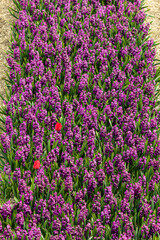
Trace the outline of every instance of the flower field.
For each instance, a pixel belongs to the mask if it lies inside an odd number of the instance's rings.
[[[3,100],[5,105],[0,111],[4,115],[0,120],[6,125],[0,137],[0,166],[3,171],[0,183],[0,191],[5,203],[0,207],[0,239],[35,240],[123,240],[160,239],[160,139],[160,110],[158,98],[160,94],[158,90],[160,82],[160,68],[155,68],[155,42],[149,39],[148,33],[149,25],[144,23],[146,15],[144,8],[144,1],[134,0],[13,0],[17,10],[10,9],[10,13],[16,18],[12,28],[11,44],[7,59],[9,73],[6,74],[5,82],[10,94]],[[9,200],[12,193],[16,204],[11,204]]]

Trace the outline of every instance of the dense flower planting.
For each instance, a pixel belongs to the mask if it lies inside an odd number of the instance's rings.
[[[140,0],[129,1],[123,0],[108,0],[104,2],[97,0],[14,0],[18,10],[11,13],[17,18],[12,28],[13,32],[12,45],[7,59],[9,71],[7,83],[10,94],[4,102],[5,108],[0,109],[5,116],[1,121],[5,122],[6,128],[1,136],[1,161],[3,166],[3,158],[8,162],[4,166],[1,183],[1,189],[6,201],[0,209],[0,239],[34,239],[67,240],[71,239],[80,240],[103,239],[107,240],[144,239],[157,239],[160,235],[160,190],[159,186],[160,174],[159,168],[160,144],[158,130],[160,115],[156,109],[155,88],[156,69],[153,63],[155,55],[154,42],[148,39],[149,24],[144,24],[145,14]],[[15,204],[11,206],[9,199],[11,193],[14,193]]]

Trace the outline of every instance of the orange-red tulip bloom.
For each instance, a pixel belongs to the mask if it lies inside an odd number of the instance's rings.
[[[33,168],[35,169],[39,169],[40,167],[40,161],[38,160],[37,159],[34,163]]]
[[[57,122],[55,126],[55,130],[58,131],[60,131],[62,127],[61,123],[59,123]]]

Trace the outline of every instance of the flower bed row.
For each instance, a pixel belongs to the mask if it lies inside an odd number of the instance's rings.
[[[156,82],[159,77],[153,63],[155,55],[154,42],[147,37],[149,26],[144,24],[145,16],[140,0],[132,1],[121,0],[101,2],[97,0],[17,0],[13,0],[17,7],[17,11],[12,13],[17,19],[13,25],[12,45],[7,59],[9,71],[6,81],[10,94],[4,102],[6,108],[1,108],[1,112],[7,116],[0,120],[5,123],[6,128],[1,136],[1,159],[3,171],[1,185],[1,191],[4,195],[6,203],[0,208],[0,239],[46,239],[54,240],[113,239],[157,239],[160,235],[160,190],[159,186],[160,174],[159,168],[160,144],[158,130],[160,115],[156,109],[155,86]],[[13,207],[8,200],[12,192],[16,203]],[[3,158],[9,163],[3,167]]]

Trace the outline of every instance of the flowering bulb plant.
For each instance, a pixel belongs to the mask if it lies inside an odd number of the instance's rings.
[[[40,167],[40,161],[38,160],[37,159],[34,163],[33,168],[35,169],[39,169]]]
[[[61,123],[59,123],[57,122],[55,126],[55,130],[58,131],[60,131],[62,127]]]
[[[13,33],[12,44],[7,60],[10,71],[6,83],[11,85],[12,90],[5,101],[5,107],[1,108],[4,117],[0,119],[6,126],[1,135],[0,149],[1,169],[3,169],[1,191],[5,198],[5,203],[0,209],[0,234],[3,239],[47,239],[51,240],[62,239],[66,240],[103,239],[156,239],[160,234],[160,197],[159,182],[160,178],[159,167],[160,146],[159,135],[160,111],[156,110],[155,85],[160,76],[153,63],[155,55],[154,42],[147,39],[149,25],[144,24],[145,14],[140,0],[131,1],[67,0],[31,0],[27,1],[13,0],[16,6],[18,15],[12,29]],[[15,202],[12,206],[8,198],[12,192]],[[4,168],[5,160],[8,164]]]

